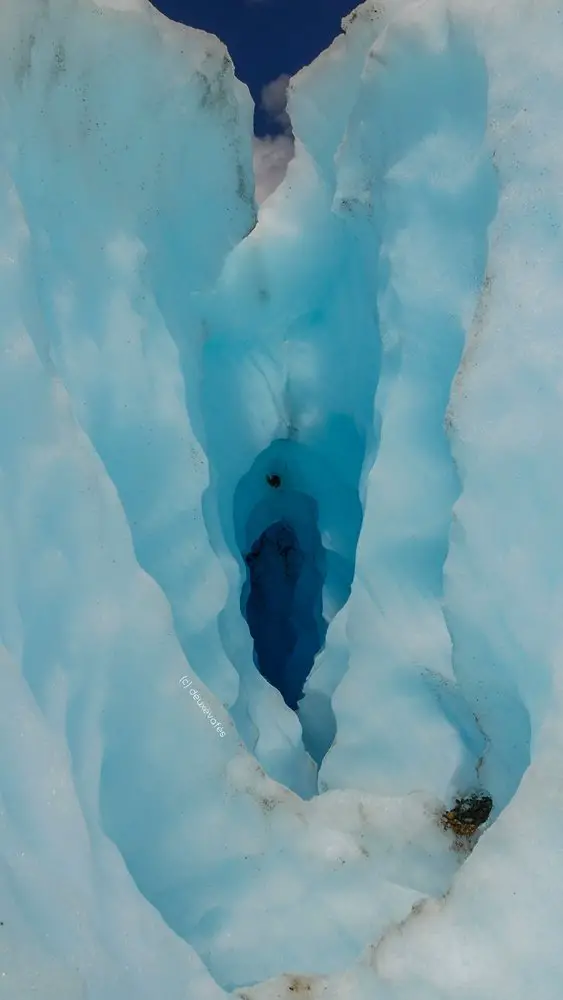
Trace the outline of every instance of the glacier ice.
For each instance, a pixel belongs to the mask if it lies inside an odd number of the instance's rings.
[[[0,599],[0,1000],[220,999],[426,1000],[560,998],[562,686],[560,476],[563,371],[560,129],[563,117],[563,15],[554,1],[368,0],[351,15],[331,48],[291,81],[289,104],[296,150],[280,188],[255,207],[251,102],[218,39],[171,23],[141,0],[4,0],[1,51],[0,533],[3,554]],[[467,843],[444,820],[444,809],[477,787],[495,804],[485,831]],[[223,739],[190,694],[192,687],[227,734]]]

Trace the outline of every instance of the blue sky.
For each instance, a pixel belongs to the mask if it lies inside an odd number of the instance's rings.
[[[263,86],[284,74],[291,75],[310,62],[340,33],[340,20],[356,6],[359,0],[152,0],[155,6],[171,18],[214,33],[226,44],[235,64],[237,75],[248,84],[257,106],[255,127],[257,135],[274,134],[282,130],[259,105]]]

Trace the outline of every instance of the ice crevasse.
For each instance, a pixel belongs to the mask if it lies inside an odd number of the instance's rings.
[[[142,0],[3,0],[0,45],[0,416],[0,1000],[216,1000],[229,995],[249,1000],[561,1000],[563,907],[563,536],[560,494],[563,481],[563,166],[563,12],[554,1],[395,0],[360,5],[331,47],[291,81],[289,105],[297,149],[283,184],[257,209],[254,196],[251,99],[217,38],[173,24]]]

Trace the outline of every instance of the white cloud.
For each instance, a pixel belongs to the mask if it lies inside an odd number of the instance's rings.
[[[254,138],[254,168],[256,184],[256,200],[259,205],[277,188],[285,176],[288,164],[294,155],[294,141],[291,135],[280,135],[273,137],[267,137],[262,139]]]
[[[287,93],[289,84],[291,77],[287,74],[281,74],[279,77],[264,86],[261,95],[261,106],[276,123],[283,128],[285,132],[291,133],[291,122],[286,109],[287,105]]]
[[[259,205],[277,188],[285,176],[288,164],[294,155],[294,140],[290,118],[287,112],[287,95],[290,78],[289,74],[283,74],[263,87],[261,95],[261,106],[278,128],[283,128],[283,134],[254,139],[254,167],[256,182],[256,199]]]

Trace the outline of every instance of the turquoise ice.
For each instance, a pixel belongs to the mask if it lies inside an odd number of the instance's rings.
[[[395,0],[358,7],[331,48],[291,81],[289,107],[297,145],[285,181],[258,209],[254,195],[251,101],[219,39],[168,22],[144,0],[4,0],[0,41],[0,305],[0,1000],[219,1000],[230,994],[246,1000],[561,1000],[563,685],[562,435],[563,195],[563,15],[554,0]],[[494,810],[472,853],[439,820],[457,797],[477,787],[492,796]]]

